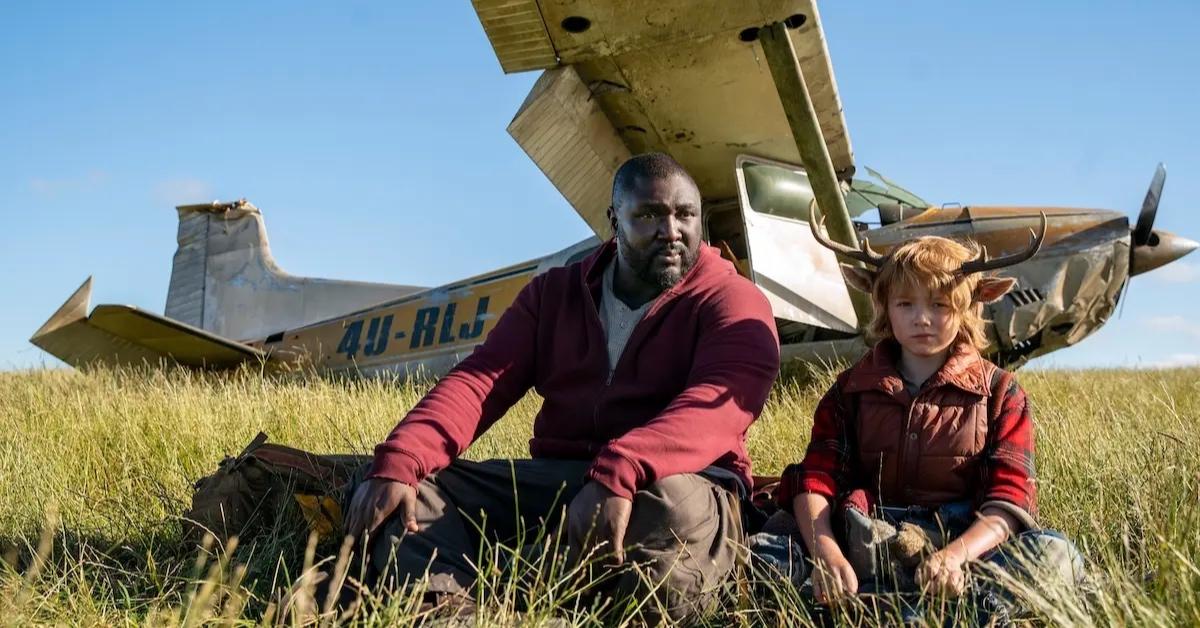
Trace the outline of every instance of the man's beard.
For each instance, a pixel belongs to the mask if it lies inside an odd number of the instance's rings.
[[[640,251],[630,245],[622,231],[617,228],[616,239],[620,254],[633,270],[635,275],[642,281],[656,286],[661,290],[665,290],[679,283],[696,262],[698,251],[689,251],[683,242],[667,243],[655,243],[649,250]],[[652,267],[656,258],[660,253],[669,251],[679,254],[680,262],[678,267],[664,267],[657,269]]]

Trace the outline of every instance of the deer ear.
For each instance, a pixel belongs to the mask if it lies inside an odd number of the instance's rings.
[[[1009,277],[985,277],[980,279],[974,291],[973,297],[975,301],[983,303],[991,303],[999,300],[1014,287],[1016,283],[1016,279]]]
[[[841,264],[840,267],[847,285],[867,294],[871,294],[875,280],[877,276],[877,271]]]

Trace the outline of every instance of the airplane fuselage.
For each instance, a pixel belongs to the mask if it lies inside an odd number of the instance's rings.
[[[1074,344],[1097,330],[1113,313],[1129,273],[1129,220],[1118,211],[1041,207],[956,207],[919,210],[909,219],[863,232],[881,252],[900,242],[927,234],[979,242],[995,257],[1027,245],[1029,229],[1043,212],[1047,217],[1047,237],[1036,258],[1000,272],[1019,279],[1013,292],[986,310],[994,359],[1014,367],[1032,358]],[[435,376],[447,370],[483,341],[522,288],[537,274],[552,267],[579,260],[600,243],[592,237],[556,253],[532,261],[397,299],[354,313],[247,342],[280,363],[327,372],[369,375],[424,373]],[[842,337],[805,341],[783,336],[784,356],[791,359],[852,358],[866,349],[862,338],[854,333]]]

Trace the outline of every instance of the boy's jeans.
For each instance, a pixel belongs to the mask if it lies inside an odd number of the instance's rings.
[[[934,509],[918,507],[877,509],[876,517],[870,517],[852,508],[844,509],[834,522],[839,544],[855,571],[860,583],[859,593],[913,593],[919,591],[913,579],[914,564],[904,565],[902,558],[895,555],[894,537],[904,523],[920,527],[937,548],[945,544],[943,540],[957,538],[976,517],[969,502],[956,502]],[[1045,529],[1031,529],[1021,533],[979,559],[975,570],[997,569],[1017,581],[1036,583],[1039,588],[1056,585],[1075,586],[1083,577],[1083,558],[1073,544],[1059,532]],[[798,587],[803,585],[811,573],[811,565],[796,524],[790,513],[781,510],[772,516],[762,531],[748,538],[753,560],[761,573],[786,578]],[[1002,587],[996,587],[993,578],[973,585],[974,594],[1001,598],[1011,606],[1014,598]]]

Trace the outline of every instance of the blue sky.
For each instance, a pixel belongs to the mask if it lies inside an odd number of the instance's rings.
[[[157,2],[6,3],[0,7],[0,290],[0,369],[56,364],[26,339],[87,275],[95,274],[94,302],[127,303],[162,312],[175,244],[175,204],[246,197],[264,211],[276,260],[292,274],[432,285],[545,254],[587,236],[588,230],[504,131],[537,74],[503,75],[468,1],[448,2],[214,2],[175,6]],[[1111,208],[1136,213],[1158,160],[1166,162],[1169,174],[1156,227],[1200,240],[1200,121],[1195,114],[1200,47],[1193,39],[1200,6],[1190,2],[1065,2],[825,3],[820,6],[858,163],[871,166],[934,203],[1053,205]],[[1081,344],[1038,361],[1043,366],[1151,365],[1200,359],[1200,253],[1134,280],[1121,315]]]

